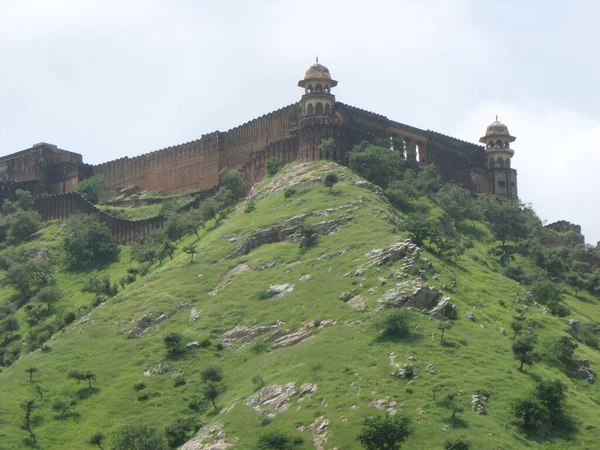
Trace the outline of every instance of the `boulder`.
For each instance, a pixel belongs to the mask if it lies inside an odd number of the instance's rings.
[[[359,295],[352,297],[351,299],[346,302],[346,304],[360,311],[360,310],[364,310],[365,306],[365,299]]]
[[[571,319],[570,321],[569,319],[569,324],[570,330],[574,333],[579,333],[581,330],[581,325],[579,320],[575,320]]]
[[[407,287],[405,283],[399,283],[396,288],[386,291],[383,297],[383,301],[379,301],[380,305],[382,302],[385,306],[404,307],[409,307],[422,310],[424,309],[428,310],[434,307],[440,299],[442,293],[434,287],[426,285],[420,285],[412,288],[410,292],[406,293]]]
[[[199,317],[200,313],[196,308],[192,308],[189,315],[189,322],[193,322],[197,320]]]
[[[294,284],[286,283],[285,284],[273,285],[273,284],[269,286],[269,290],[275,292],[277,297],[282,297],[287,294],[293,291],[295,286]]]
[[[301,281],[309,281],[313,279],[313,276],[309,274],[304,274],[306,275],[302,275],[299,279]]]
[[[450,318],[456,317],[457,312],[456,309],[456,305],[452,304],[449,297],[443,297],[438,303],[430,312],[430,315],[437,319]]]
[[[476,320],[475,315],[471,312],[467,312],[466,317],[467,315],[467,319],[471,321],[475,321]]]
[[[159,363],[158,365],[151,369],[144,372],[144,376],[149,377],[153,375],[162,374],[166,373],[166,372],[170,371],[170,366],[167,364]]]
[[[313,332],[307,331],[297,331],[280,337],[276,340],[270,350],[274,350],[291,346],[296,345],[311,337]]]
[[[199,348],[200,347],[200,343],[197,341],[193,341],[186,344],[186,348],[191,349],[195,348]]]
[[[318,387],[317,384],[311,383],[306,383],[301,385],[298,395],[298,400],[299,402],[303,401],[308,400],[311,398],[313,393],[317,391]]]
[[[291,382],[284,385],[271,385],[263,388],[251,396],[246,400],[246,404],[256,411],[271,417],[278,413],[284,412],[289,408],[290,400],[296,394],[295,383]]]

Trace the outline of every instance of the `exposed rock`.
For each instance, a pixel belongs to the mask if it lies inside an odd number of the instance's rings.
[[[570,321],[569,319],[569,326],[571,331],[575,333],[579,333],[581,330],[581,325],[579,320],[575,320],[571,319]]]
[[[245,404],[251,407],[256,411],[265,414],[270,417],[272,417],[277,413],[285,412],[289,406],[291,398],[296,394],[295,385],[294,381],[283,385],[272,385],[263,388],[248,398]]]
[[[438,319],[447,318],[451,318],[456,317],[457,312],[456,309],[456,305],[450,303],[450,298],[446,297],[443,297],[434,308],[430,311],[430,315]]]
[[[176,379],[180,378],[184,376],[184,372],[182,371],[178,372],[173,372],[171,375],[171,379],[175,380]]]
[[[274,343],[271,349],[274,350],[291,346],[298,344],[302,342],[312,336],[312,332],[308,331],[297,331],[292,333],[279,337]]]
[[[353,296],[354,295],[350,292],[345,292],[341,294],[339,298],[343,301],[346,302],[352,298]]]
[[[324,445],[327,441],[327,430],[329,422],[324,416],[320,416],[315,419],[315,421],[309,426],[309,430],[313,436],[313,446],[315,450],[324,450]]]
[[[504,335],[502,336],[507,336],[507,333],[505,329],[504,328],[500,328],[500,334]]]
[[[386,279],[382,277],[378,277],[378,283],[381,285],[385,285],[387,283],[387,279]]]
[[[287,294],[293,291],[295,286],[294,284],[286,283],[285,284],[275,285],[270,285],[269,288],[270,291],[274,291],[276,293],[276,297],[282,297]]]
[[[355,186],[362,188],[367,189],[379,195],[383,195],[383,191],[382,188],[374,184],[364,180],[360,180],[355,182]]]
[[[304,383],[306,384],[302,384],[300,390],[298,394],[298,401],[300,402],[308,400],[311,398],[313,393],[317,391],[318,387],[317,384],[311,383]]]
[[[432,375],[436,373],[435,370],[436,369],[435,365],[434,365],[430,363],[426,367],[427,372]]]
[[[193,322],[197,320],[198,319],[200,315],[200,310],[199,312],[196,308],[192,308],[189,315],[189,322]]]
[[[231,279],[236,275],[243,272],[251,270],[247,263],[241,263],[227,272],[222,281],[214,288],[209,292],[208,296],[216,296],[221,288],[231,283]]]
[[[403,364],[398,370],[392,373],[392,375],[402,379],[409,379],[416,378],[416,374],[415,374],[413,365],[411,364]]]
[[[378,409],[387,411],[389,413],[396,412],[395,408],[398,406],[397,402],[393,400],[392,400],[389,396],[382,399],[375,400],[371,403],[374,407]]]
[[[275,259],[277,260],[275,260],[268,262],[257,268],[258,271],[266,270],[274,267],[278,264],[279,260]]]
[[[483,390],[479,390],[474,392],[472,396],[472,400],[471,404],[472,406],[472,410],[478,414],[482,415],[486,415],[487,413],[485,405],[488,402],[490,395],[487,391]]]
[[[152,323],[152,318],[148,315],[143,315],[138,321],[136,327],[128,332],[128,338],[138,338],[146,334],[148,328]]]
[[[238,325],[232,329],[222,334],[223,338],[219,341],[227,348],[234,348],[236,343],[245,343],[267,332],[276,330],[284,324],[284,322],[278,321],[274,324],[269,326],[252,326],[250,327],[242,325]]]
[[[77,322],[77,325],[94,325],[94,321],[90,319],[90,314],[88,314],[84,316]]]
[[[410,307],[422,310],[425,309],[429,310],[437,304],[442,294],[442,293],[432,286],[424,285],[416,285],[410,283],[398,283],[396,287],[385,292],[383,298],[378,301],[381,307]]]
[[[596,371],[592,368],[590,363],[588,359],[578,359],[576,357],[573,361],[578,368],[577,370],[581,378],[586,379],[587,382],[591,384],[595,382],[596,375]]]
[[[198,348],[200,347],[200,343],[197,341],[193,341],[186,344],[186,348],[190,349],[194,348]]]
[[[466,317],[467,315],[467,319],[471,321],[475,321],[476,320],[475,315],[471,312],[467,312]]]
[[[353,297],[345,303],[360,311],[365,309],[365,299],[359,295]]]
[[[190,440],[183,445],[179,450],[226,450],[232,448],[233,444],[225,442],[227,436],[223,430],[223,424],[217,422],[204,427]]]
[[[168,319],[168,315],[165,313],[161,314],[153,321],[158,324]]]
[[[151,369],[144,372],[144,376],[148,377],[153,375],[162,374],[166,373],[166,372],[170,371],[170,366],[167,364],[159,363],[158,365]]]
[[[306,275],[302,275],[299,279],[301,281],[309,281],[313,279],[313,276],[309,274],[304,274]]]

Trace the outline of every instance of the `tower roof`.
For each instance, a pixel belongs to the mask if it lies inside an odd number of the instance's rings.
[[[308,68],[305,73],[304,79],[298,82],[298,86],[303,87],[309,80],[314,81],[329,81],[331,86],[332,87],[336,86],[338,82],[332,79],[330,73],[329,69],[325,66],[319,63],[317,58],[315,63]]]
[[[516,137],[511,136],[509,132],[508,127],[503,123],[499,121],[496,116],[496,120],[489,125],[486,130],[485,136],[480,138],[479,142],[485,143],[491,137],[502,137],[507,138],[511,142],[515,141]]]

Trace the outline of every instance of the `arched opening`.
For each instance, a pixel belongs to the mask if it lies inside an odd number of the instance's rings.
[[[317,84],[315,87],[315,92],[318,93],[322,92],[322,86],[321,84]]]
[[[509,148],[509,141],[505,141],[504,144],[504,148]]]
[[[494,169],[495,167],[495,160],[493,159],[489,159],[488,164],[489,169]]]
[[[497,148],[502,148],[502,142],[501,140],[497,140],[496,143]]]
[[[323,104],[319,102],[319,103],[316,104],[315,110],[315,114],[323,114],[324,109],[323,108]]]
[[[494,143],[493,141],[489,141],[487,147],[491,149],[492,148],[494,148]]]
[[[307,107],[307,114],[310,115],[314,114],[314,109],[312,103],[309,103]]]
[[[415,159],[418,163],[421,159],[421,147],[419,143],[416,143],[415,148]]]
[[[330,92],[330,88],[329,85],[325,85],[325,92],[329,93]]]
[[[310,85],[308,85],[307,90],[308,93],[312,93],[313,91],[313,87],[310,83]]]
[[[503,158],[499,157],[497,160],[497,164],[499,168],[504,168],[504,162]]]
[[[325,113],[326,115],[330,115],[331,113],[331,109],[330,104],[326,103],[328,104],[325,104]]]

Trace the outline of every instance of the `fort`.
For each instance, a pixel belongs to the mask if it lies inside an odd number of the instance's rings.
[[[96,213],[102,221],[113,222],[109,216],[82,202],[74,192],[81,181],[95,174],[104,176],[114,194],[124,187],[135,186],[139,189],[175,193],[191,190],[209,191],[218,185],[221,170],[226,168],[240,171],[248,187],[265,175],[266,161],[273,157],[279,157],[284,163],[328,158],[346,165],[348,153],[353,146],[365,140],[371,142],[387,140],[392,143],[401,141],[405,157],[414,160],[421,168],[433,163],[444,181],[459,184],[475,193],[497,194],[513,200],[518,198],[516,170],[510,166],[514,152],[509,145],[515,140],[506,126],[497,120],[489,125],[484,136],[479,139],[480,145],[464,141],[429,130],[424,130],[394,121],[384,116],[336,101],[331,91],[339,83],[332,78],[329,69],[316,61],[297,84],[304,91],[299,101],[224,132],[217,131],[203,135],[199,139],[134,157],[124,157],[96,165],[85,164],[81,154],[59,149],[55,144],[39,143],[28,149],[0,158],[0,198],[10,198],[16,189],[28,189],[37,198],[36,205],[44,219],[65,218],[76,212]],[[323,155],[318,150],[323,139],[334,138],[335,148],[331,154]],[[123,243],[130,243],[140,228],[132,225],[131,230],[117,233]]]

